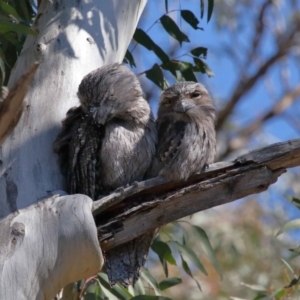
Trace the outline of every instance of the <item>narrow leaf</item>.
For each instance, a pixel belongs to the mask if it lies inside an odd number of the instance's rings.
[[[266,297],[269,296],[265,293],[263,293],[259,292],[258,295],[252,300],[258,300],[262,299],[266,300]]]
[[[300,199],[293,197],[288,197],[290,196],[286,197],[288,200],[289,201],[299,209],[300,209]]]
[[[172,299],[167,297],[161,296],[144,295],[143,295],[140,295],[136,296],[130,299],[133,300],[172,300]]]
[[[20,20],[21,19],[16,10],[11,6],[7,3],[1,0],[0,3],[0,11],[2,11],[4,13],[8,15],[12,15],[14,17],[18,20]]]
[[[200,10],[200,14],[201,20],[203,18],[204,14],[204,0],[199,1],[201,2],[200,7],[201,7]]]
[[[186,81],[192,81],[197,82],[197,80],[195,76],[195,74],[194,74],[192,69],[187,69],[185,70],[184,70],[181,72],[183,77],[184,77]]]
[[[125,56],[125,58],[129,63],[132,68],[133,66],[136,67],[136,66],[132,53],[128,50],[127,49]]]
[[[160,290],[164,290],[176,285],[180,284],[181,282],[182,284],[182,280],[181,278],[173,277],[171,278],[167,278],[163,280],[159,283],[159,286]]]
[[[193,72],[193,66],[191,63],[183,61],[182,61],[173,60],[166,64],[163,64],[162,66],[163,68],[170,71],[177,79],[179,81],[183,80],[190,81],[194,81],[196,82],[197,80]],[[180,71],[181,72],[176,72],[176,71]],[[182,229],[183,230],[184,230],[183,226]]]
[[[287,264],[289,263],[285,260],[281,258],[281,260],[291,272],[294,276],[296,276],[294,271],[290,265],[291,264]]]
[[[144,295],[145,293],[144,285],[143,284],[141,279],[139,277],[139,280],[135,283],[134,288],[134,290],[135,294],[140,295]]]
[[[188,36],[184,34],[173,20],[173,19],[166,15],[163,15],[160,19],[161,23],[166,31],[167,31],[169,35],[170,35],[174,38],[179,41],[179,42],[181,46],[182,42],[190,42]]]
[[[191,261],[200,271],[206,275],[207,275],[207,272],[202,264],[196,255],[194,251],[190,248],[182,245],[177,242],[170,242],[173,246],[177,248],[180,252],[181,253]]]
[[[193,60],[194,58],[195,65],[193,69],[196,72],[206,73],[209,77],[213,77],[214,75],[214,74],[207,64],[201,60],[202,59],[196,58],[194,56]]]
[[[275,296],[276,298],[277,299],[284,299],[283,296],[286,296],[286,290],[281,288],[277,290],[270,295],[269,296],[268,300],[269,299],[274,299]]]
[[[162,259],[160,260],[164,271],[166,277],[168,278],[169,274],[168,269],[168,265],[166,260],[164,259]]]
[[[89,292],[84,295],[84,300],[100,300],[104,299],[104,298],[100,296],[95,294],[96,293],[91,293]]]
[[[162,64],[162,68],[171,72],[177,80],[181,80],[180,79],[178,75],[179,72],[175,72],[177,71],[182,71],[188,68],[192,68],[193,66],[189,62],[174,60],[172,60],[164,64]],[[180,73],[180,74],[182,78],[181,72]]]
[[[0,33],[2,34],[8,32],[15,32],[23,34],[30,34],[36,36],[37,36],[37,32],[33,30],[29,27],[24,25],[5,21],[1,21],[0,24]]]
[[[126,289],[119,285],[118,284],[111,288],[106,274],[102,273],[99,273],[98,275],[98,279],[103,287],[105,288],[111,293],[119,299],[121,300],[125,300],[129,298],[127,297],[132,297],[132,295]]]
[[[165,9],[167,13],[168,11],[168,0],[165,0]]]
[[[193,49],[189,52],[193,55],[199,57],[199,56],[203,56],[203,58],[206,58],[207,56],[207,48],[203,47],[198,47]]]
[[[169,57],[168,56],[159,46],[155,44],[149,36],[141,29],[137,28],[135,31],[133,38],[134,40],[148,49],[148,50],[153,51],[162,62],[165,63],[169,61]]]
[[[281,228],[277,233],[275,236],[276,237],[285,232],[291,230],[295,229],[299,229],[300,227],[300,219],[294,219],[296,220],[292,220],[288,222],[284,225]]]
[[[290,248],[289,251],[294,252],[296,254],[298,254],[297,257],[300,253],[300,246],[299,246],[295,248]]]
[[[181,10],[181,17],[191,26],[195,29],[199,29],[203,30],[204,29],[198,26],[199,22],[199,20],[197,18],[194,14],[194,13],[189,10]]]
[[[168,244],[164,242],[156,240],[154,240],[151,246],[152,250],[160,257],[158,258],[162,258],[168,262],[173,265],[176,265],[176,263],[175,259],[172,254],[172,252]]]
[[[221,269],[217,259],[214,251],[211,245],[207,235],[205,231],[201,228],[198,226],[194,225],[193,228],[194,228],[200,242],[203,249],[206,254],[221,278],[222,279]]]
[[[184,259],[182,255],[180,254],[181,259],[182,263],[182,267],[185,272],[194,280],[197,285],[199,290],[202,291],[201,287],[197,280],[194,278],[192,273],[187,263]]]
[[[208,0],[208,9],[207,18],[207,22],[209,22],[211,18],[214,6],[214,0]]]
[[[154,288],[156,295],[160,295],[159,291],[159,287],[158,284],[155,279],[146,267],[143,267],[142,270],[142,277]]]
[[[163,90],[164,89],[168,86],[167,85],[161,69],[157,64],[154,64],[153,67],[145,72],[147,78],[149,79],[156,84],[159,88]]]
[[[254,285],[248,284],[241,282],[241,286],[242,285],[249,288],[250,289],[254,291],[265,292],[267,292],[267,289],[264,287],[260,285]]]
[[[0,40],[4,40],[3,39],[9,42],[15,46],[17,51],[21,49],[22,47],[22,42],[17,38],[17,34],[13,32],[8,32],[0,36]],[[4,42],[0,41],[2,45],[4,44],[2,43]],[[7,52],[6,53],[7,55]]]

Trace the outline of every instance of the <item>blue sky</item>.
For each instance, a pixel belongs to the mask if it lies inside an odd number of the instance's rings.
[[[203,46],[208,48],[208,56],[206,61],[213,71],[216,76],[209,78],[204,74],[199,74],[198,80],[206,84],[214,97],[216,106],[220,108],[231,93],[239,77],[239,66],[233,64],[226,54],[226,47],[231,48],[237,40],[243,47],[238,51],[240,59],[244,60],[247,56],[244,51],[251,36],[250,26],[243,26],[235,38],[232,42],[232,34],[228,34],[228,29],[218,30],[215,23],[215,13],[209,23],[206,22],[206,14],[199,24],[205,30],[193,30],[185,21],[181,20],[177,11],[169,14],[179,25],[182,31],[188,35],[191,41],[190,43],[183,43],[182,47],[175,52],[173,58],[198,46]],[[280,98],[282,94],[282,90],[279,81],[279,67],[274,67],[268,74],[269,80],[272,80],[274,85],[274,93],[272,99],[266,90],[265,81],[260,81],[240,103],[236,108],[239,113],[233,122],[239,126],[252,120],[265,111],[272,107],[274,101]],[[275,140],[281,141],[299,137],[299,132],[280,118],[275,118],[276,120],[267,123],[265,133]],[[164,1],[149,0],[145,11],[138,26],[146,31],[165,11]],[[151,38],[166,51],[179,43],[167,34],[159,22],[151,28],[148,33]],[[155,62],[160,63],[159,59],[151,52],[139,45],[133,53],[137,62],[138,67],[135,71],[139,73],[150,68]],[[275,51],[273,37],[271,34],[266,34],[261,51],[263,57],[267,57]],[[199,1],[181,1],[181,8],[191,10],[199,19],[200,11]],[[157,87],[141,76],[144,87],[156,90],[151,102],[154,112],[157,108],[157,99],[160,92]],[[289,61],[289,68],[295,83],[299,78],[297,67],[290,65],[294,62]],[[169,1],[169,11],[180,8],[178,1]],[[245,22],[252,20],[250,14],[245,20]],[[190,60],[189,56],[183,56],[182,60]],[[298,104],[296,112],[300,115],[300,107]],[[291,113],[295,113],[294,109]]]
[[[206,85],[213,96],[217,109],[220,109],[231,94],[241,75],[241,66],[230,59],[226,52],[226,48],[236,51],[241,62],[247,58],[247,49],[252,36],[253,20],[253,12],[250,8],[246,14],[242,12],[243,19],[240,23],[240,28],[233,34],[226,28],[219,30],[216,25],[216,11],[214,11],[213,16],[210,22],[206,23],[206,14],[199,24],[204,30],[194,30],[184,20],[180,20],[178,12],[168,14],[173,18],[180,28],[190,39],[191,43],[183,43],[182,47],[177,48],[171,59],[201,45],[208,48],[208,56],[206,61],[216,76],[209,78],[204,74],[199,74],[198,80]],[[281,82],[282,65],[286,65],[286,70],[291,74],[289,84],[293,86],[299,82],[299,66],[295,58],[289,58],[271,69],[267,74],[267,79],[261,80],[240,102],[236,108],[236,112],[233,116],[232,121],[235,125],[232,130],[233,134],[235,129],[245,125],[270,109],[278,99],[282,96],[284,91]],[[247,149],[259,148],[264,145],[291,139],[299,138],[299,131],[282,117],[277,117],[265,123],[261,130],[252,137]],[[279,206],[286,211],[290,218],[300,218],[300,212],[281,195],[296,193],[289,185],[292,179],[291,172],[299,174],[299,167],[283,175],[273,187],[266,194],[261,194],[258,198],[266,207]],[[165,1],[149,0],[138,27],[145,31],[161,16],[165,13]],[[137,65],[134,71],[139,73],[151,68],[154,63],[160,64],[160,60],[151,52],[138,45],[133,52]],[[167,53],[179,43],[167,34],[159,22],[148,31],[149,36]],[[176,9],[190,9],[199,19],[200,13],[200,1],[169,1],[169,11]],[[276,51],[274,36],[268,31],[264,36],[260,51],[261,57],[266,58]],[[149,90],[153,92],[150,102],[155,113],[157,109],[157,100],[160,94],[159,88],[142,75],[140,79],[144,90]],[[278,11],[282,19],[283,29],[290,12],[289,6],[283,1],[282,5]],[[286,111],[297,119],[300,115],[300,106],[299,101]],[[191,57],[185,56],[181,60],[191,61]],[[255,65],[247,71],[251,74],[255,69]],[[134,42],[129,49],[133,49]],[[270,24],[274,23],[271,19]]]

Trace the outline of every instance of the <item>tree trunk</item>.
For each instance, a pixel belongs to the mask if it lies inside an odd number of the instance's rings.
[[[92,275],[99,270],[103,262],[91,213],[91,200],[83,195],[80,202],[70,196],[57,197],[53,194],[63,194],[58,190],[65,190],[65,183],[58,166],[56,157],[53,152],[53,142],[61,126],[61,122],[69,108],[79,103],[76,95],[79,84],[84,75],[106,63],[122,62],[125,53],[147,0],[112,0],[108,1],[68,0],[43,0],[40,5],[38,14],[33,28],[37,30],[38,36],[28,36],[19,59],[11,75],[9,87],[13,86],[20,76],[38,60],[40,64],[25,99],[25,106],[22,117],[12,133],[3,144],[0,154],[2,164],[0,174],[0,226],[1,230],[0,239],[1,254],[0,259],[0,299],[50,299],[63,286],[74,280]]]

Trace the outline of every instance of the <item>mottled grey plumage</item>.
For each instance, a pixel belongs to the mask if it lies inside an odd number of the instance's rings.
[[[73,108],[67,113],[67,117],[63,122],[63,127],[55,142],[54,149],[59,154],[61,169],[67,177],[69,192],[86,194],[95,200],[101,195],[107,194],[119,187],[142,180],[155,152],[156,136],[155,123],[148,103],[142,96],[142,91],[139,83],[133,72],[123,65],[113,64],[98,69],[85,76],[79,86],[78,95],[81,104],[78,108]],[[106,267],[109,278],[112,285],[118,281],[124,285],[133,284],[139,276],[139,269],[144,264],[150,245],[146,236],[141,242],[137,239],[106,252]],[[145,250],[145,242],[148,248]]]
[[[200,171],[214,161],[216,150],[215,117],[215,111],[212,100],[207,90],[202,84],[194,82],[179,82],[168,88],[162,94],[160,99],[157,122],[158,142],[156,153],[152,167],[148,172],[148,176],[162,176],[170,180],[185,180],[191,175]]]

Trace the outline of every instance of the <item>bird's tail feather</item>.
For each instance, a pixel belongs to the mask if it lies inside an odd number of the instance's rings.
[[[109,280],[111,286],[115,285],[118,282],[126,287],[129,285],[134,285],[137,280],[139,279],[141,267],[144,265],[147,258],[150,246],[155,234],[156,230],[151,231],[143,235],[138,237],[131,241],[114,248],[106,252],[106,269]]]

